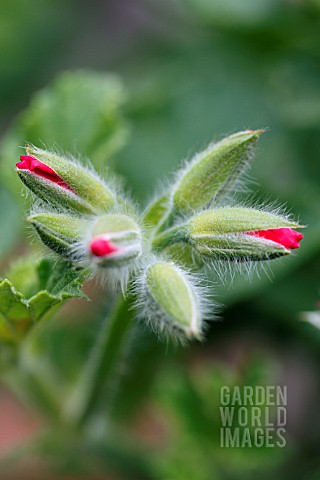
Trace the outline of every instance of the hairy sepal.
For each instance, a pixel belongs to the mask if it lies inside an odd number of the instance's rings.
[[[140,318],[148,323],[151,329],[158,334],[161,338],[165,337],[176,342],[184,343],[193,339],[202,340],[204,325],[204,319],[208,317],[209,307],[208,294],[207,290],[201,283],[199,276],[194,276],[172,262],[161,259],[153,258],[143,270],[135,285],[135,293],[137,298],[136,307]]]

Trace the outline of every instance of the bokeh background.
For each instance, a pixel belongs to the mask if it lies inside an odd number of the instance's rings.
[[[3,478],[53,478],[77,478],[195,480],[270,478],[319,480],[320,476],[320,418],[319,411],[320,331],[316,324],[320,293],[320,47],[320,0],[0,0],[0,110],[1,139],[0,160],[0,260],[2,277],[14,261],[33,252],[24,218],[27,201],[15,176],[14,165],[25,141],[52,146],[89,157],[100,171],[111,167],[143,207],[183,161],[212,140],[245,128],[265,128],[253,167],[250,199],[283,204],[307,227],[301,249],[292,258],[273,263],[267,271],[248,279],[238,277],[224,285],[214,279],[215,296],[222,307],[220,320],[210,325],[205,343],[182,350],[164,345],[139,326],[120,384],[105,400],[112,403],[112,421],[98,437],[99,420],[85,440],[61,430],[28,448],[28,442],[54,422],[54,417],[41,403],[39,391],[25,379],[31,376],[42,386],[48,381],[61,402],[72,378],[86,358],[109,299],[96,283],[87,285],[86,291],[95,301],[89,305],[82,300],[71,301],[37,334],[34,362],[20,367],[25,371],[13,380],[3,367],[3,386],[0,392],[0,445],[3,456],[14,450],[10,462],[17,466],[4,470]],[[223,385],[288,385],[287,445],[284,449],[260,448],[222,449],[219,445],[219,388]]]

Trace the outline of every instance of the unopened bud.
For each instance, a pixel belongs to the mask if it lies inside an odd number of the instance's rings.
[[[129,264],[140,256],[142,247],[141,244],[141,232],[139,227],[133,219],[125,214],[106,214],[98,217],[94,222],[91,229],[88,244],[89,254],[96,264],[102,267],[119,267]]]
[[[75,210],[80,213],[95,213],[105,211],[111,208],[114,203],[114,194],[99,177],[83,166],[72,160],[58,155],[29,145],[26,149],[27,155],[21,156],[20,161],[16,166],[20,178],[27,187],[44,202],[67,209]]]
[[[199,254],[224,260],[230,259],[249,260],[266,260],[279,257],[288,254],[294,249],[299,247],[299,242],[304,236],[293,229],[302,227],[298,224],[280,216],[263,211],[246,208],[235,208],[231,207],[204,211],[194,216],[189,223],[189,240]]]
[[[246,167],[252,157],[254,148],[263,130],[247,130],[227,137],[217,143],[209,145],[207,149],[199,153],[195,157],[182,173],[178,181],[174,192],[173,199],[175,211],[179,213],[191,213],[204,207],[215,199],[223,197],[227,193]]]
[[[200,305],[199,293],[189,277],[183,270],[172,263],[164,261],[156,261],[148,266],[142,281],[142,285],[139,302],[139,306],[143,311],[142,315],[146,317],[153,329],[160,333],[164,332],[173,337],[177,337],[183,339],[201,338],[202,328],[202,311]]]
[[[71,259],[74,245],[81,239],[87,227],[87,220],[73,217],[68,215],[49,213],[40,213],[29,216],[27,220],[36,230],[42,242],[49,248],[58,254]]]

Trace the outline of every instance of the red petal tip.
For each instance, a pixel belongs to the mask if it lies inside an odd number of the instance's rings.
[[[299,248],[300,246],[299,242],[304,238],[302,234],[290,228],[276,228],[278,229],[259,230],[261,231],[248,232],[248,234],[262,238],[272,241],[281,245],[287,249],[291,250]]]
[[[19,170],[27,170],[40,177],[50,181],[56,184],[65,189],[75,193],[71,186],[66,182],[50,167],[44,163],[40,161],[35,157],[30,155],[20,156],[20,162],[17,163],[16,166]]]
[[[20,162],[17,163],[16,166],[19,169],[24,170],[29,170],[32,162],[33,157],[29,156],[20,156]]]
[[[105,237],[103,236],[98,236],[100,237],[96,237],[91,241],[90,246],[90,251],[93,256],[100,257],[105,257],[113,254],[119,251],[119,248],[111,242]]]

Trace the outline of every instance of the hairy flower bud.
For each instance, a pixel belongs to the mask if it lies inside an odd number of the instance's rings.
[[[218,200],[231,190],[230,189],[241,175],[251,159],[254,148],[263,130],[247,130],[227,137],[217,143],[209,145],[207,149],[199,153],[183,171],[176,185],[173,197],[174,209],[179,213],[191,213],[204,207],[209,204],[213,199]]]
[[[200,339],[202,331],[202,322],[203,310],[201,302],[203,298],[189,275],[173,263],[162,261],[156,261],[148,266],[142,278],[138,293],[138,307],[142,311],[141,316],[146,318],[153,329],[160,333],[166,333],[170,336],[179,338],[180,340],[193,338]]]
[[[80,213],[94,213],[106,211],[112,207],[114,203],[114,194],[97,175],[75,161],[41,149],[31,146],[26,147],[27,155],[20,156],[20,162],[16,164],[18,174],[20,178],[26,186],[44,202],[70,210],[74,210]]]
[[[72,259],[74,246],[82,237],[87,227],[88,222],[85,218],[83,219],[76,218],[68,215],[49,213],[40,213],[29,216],[27,220],[35,229],[43,243],[49,248],[59,255]]]
[[[140,256],[142,247],[141,242],[141,232],[139,227],[132,218],[124,214],[106,214],[96,218],[90,230],[90,234],[87,240],[88,253],[95,264],[101,267],[119,267],[128,265]]]
[[[293,229],[302,227],[298,224],[278,215],[249,208],[237,208],[231,207],[209,210],[205,211],[194,216],[189,223],[189,240],[199,254],[224,260],[229,259],[234,260],[265,260],[279,257],[290,253],[292,249],[299,248],[299,242],[304,236]]]

